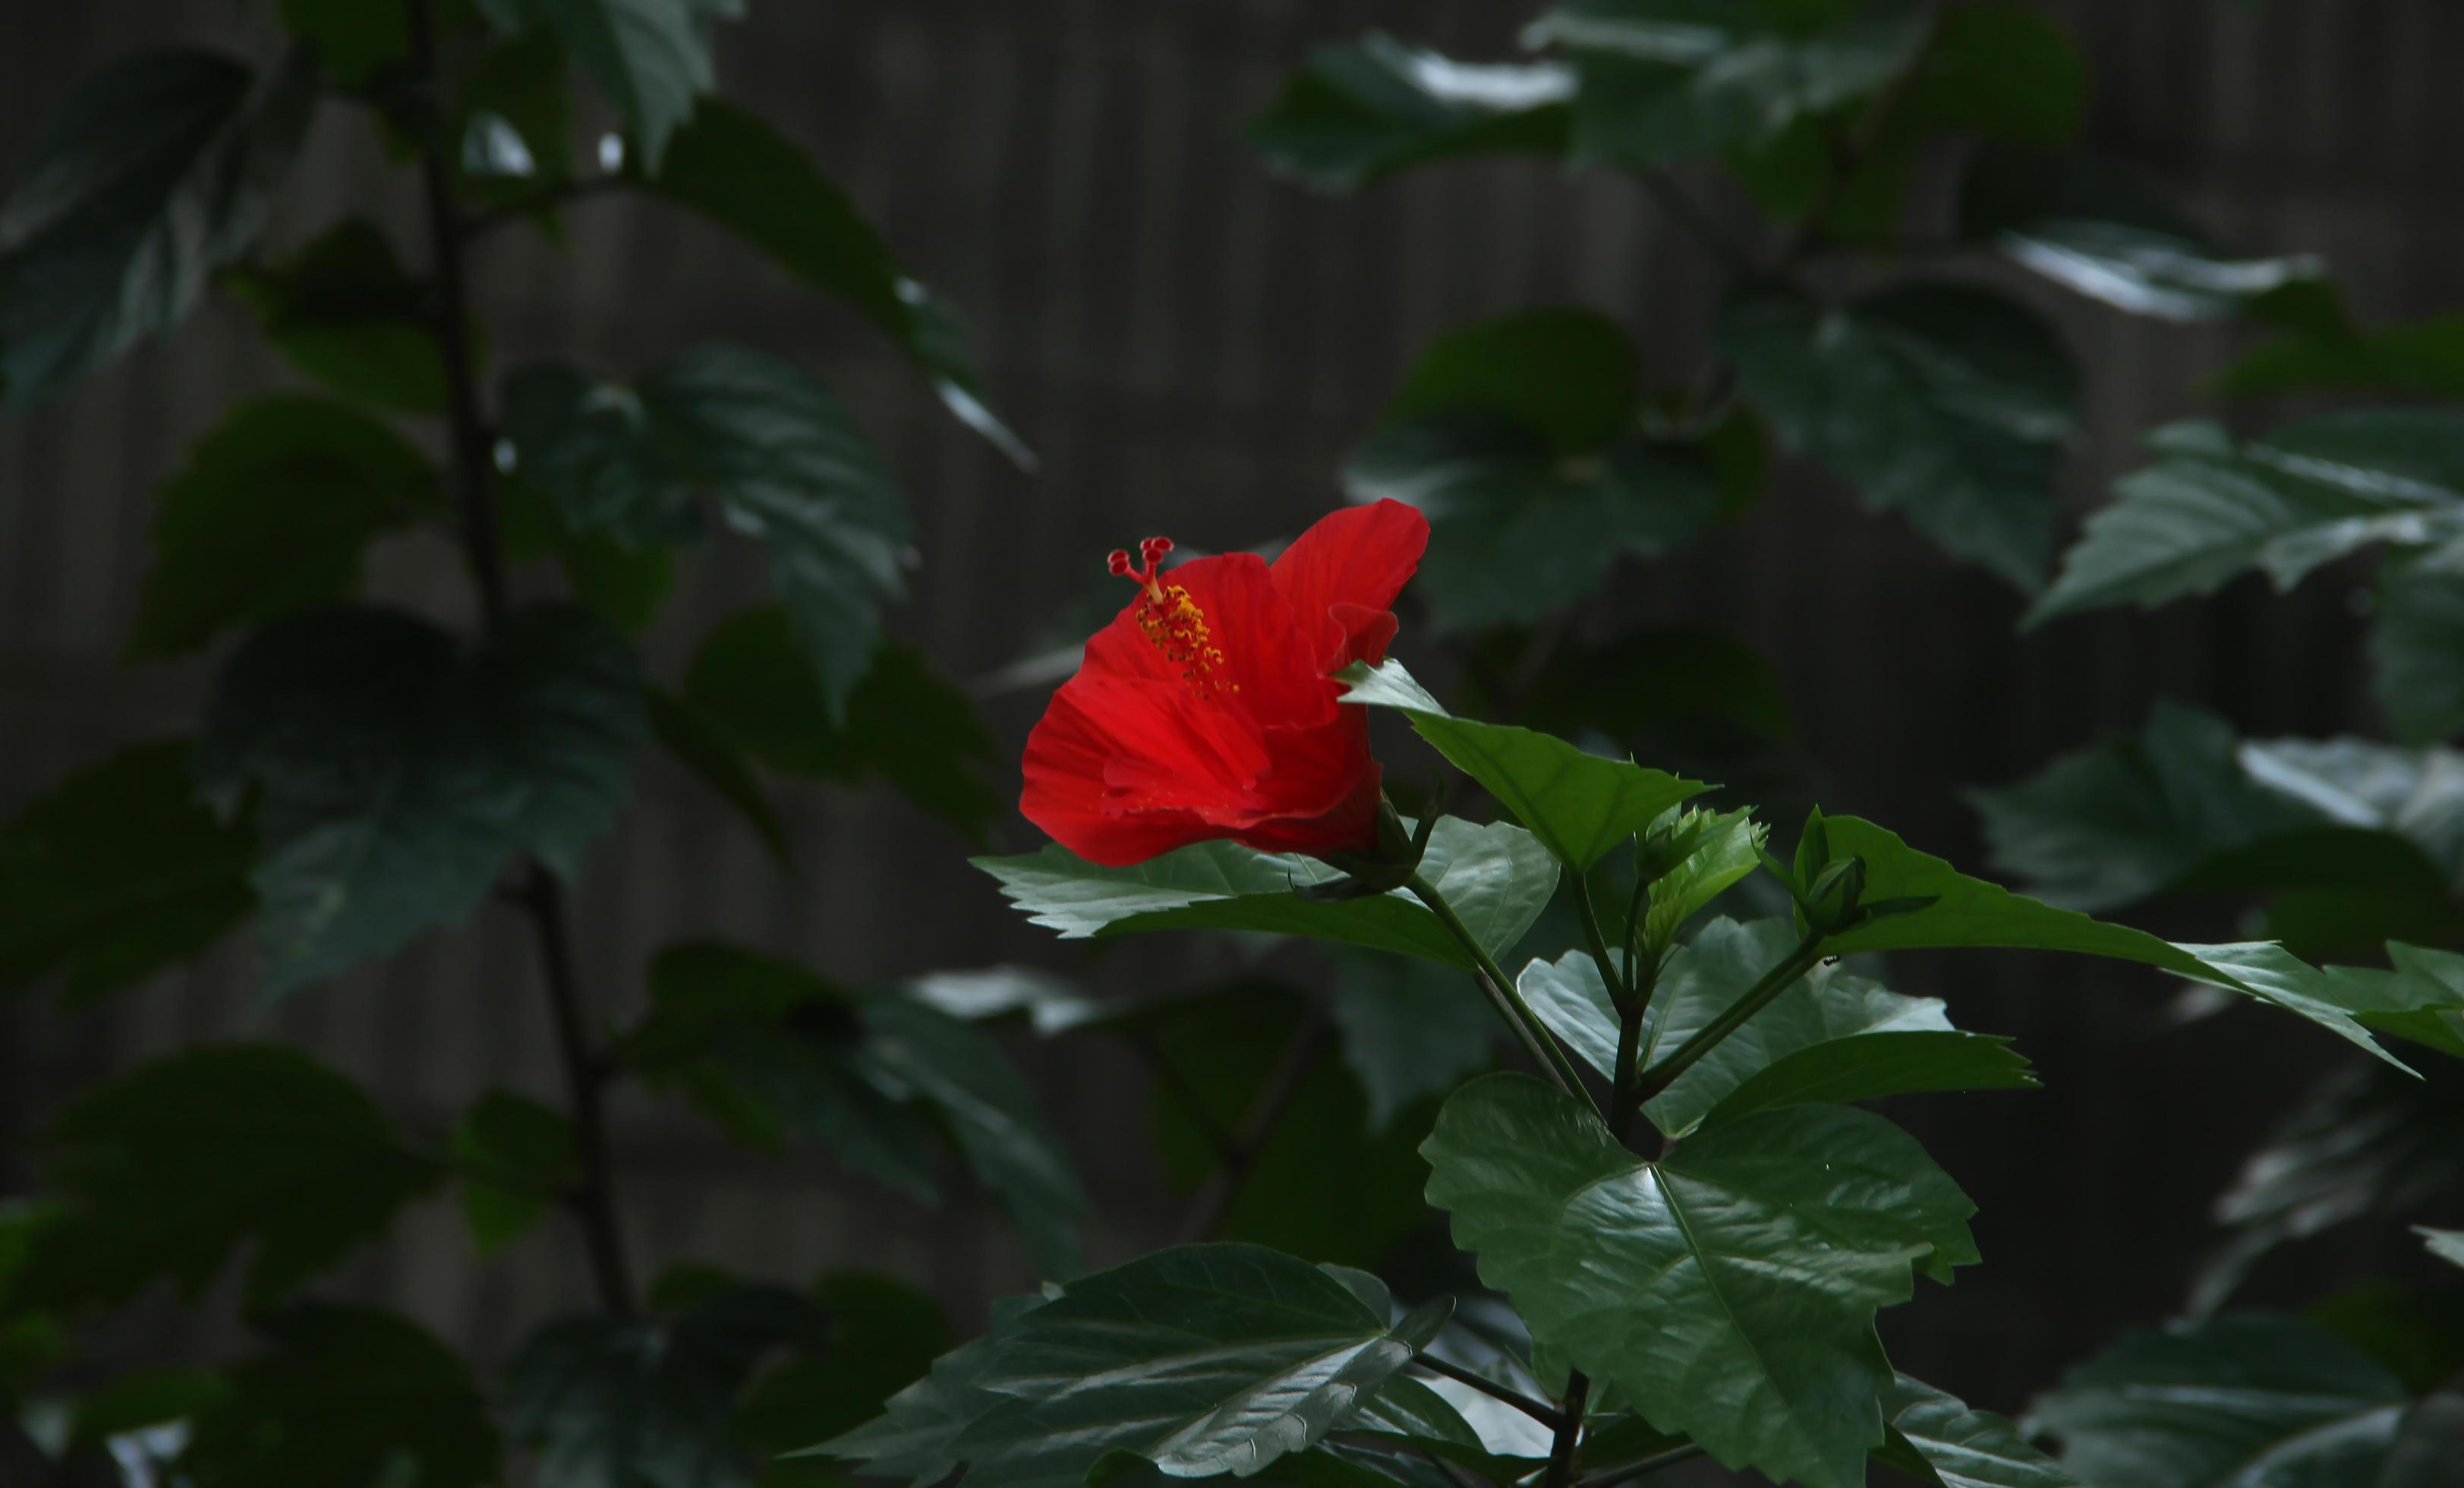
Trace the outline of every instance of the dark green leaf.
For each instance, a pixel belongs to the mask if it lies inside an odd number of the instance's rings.
[[[1520,727],[1491,724],[1452,717],[1397,661],[1374,668],[1359,663],[1337,677],[1349,688],[1345,701],[1393,707],[1405,714],[1419,734],[1507,808],[1560,862],[1581,873],[1664,811],[1710,788],[1632,763],[1590,754],[1562,740]]]
[[[741,236],[804,282],[844,300],[886,332],[930,378],[946,407],[1020,465],[1032,468],[1033,456],[983,404],[956,317],[921,285],[904,276],[883,239],[837,186],[820,173],[802,150],[761,120],[714,99],[705,99],[674,136],[666,158],[647,182],[651,189]],[[690,4],[695,0],[641,0],[645,3]]]
[[[1633,344],[1620,325],[1595,311],[1552,307],[1473,323],[1443,335],[1421,353],[1383,412],[1381,423],[1395,427],[1446,414],[1484,415],[1538,434],[1559,455],[1603,451],[1636,424],[1639,364]]]
[[[2196,1316],[2212,1312],[2228,1301],[2260,1259],[2285,1244],[2305,1240],[2358,1219],[2401,1217],[2417,1211],[2453,1184],[2464,1164],[2464,1075],[2433,1066],[2422,1079],[2374,1065],[2349,1065],[2334,1071],[2304,1092],[2244,1162],[2233,1183],[2215,1202],[2214,1219],[2229,1232],[2223,1243],[2202,1261],[2194,1277],[2188,1307]]]
[[[1988,147],[1972,159],[1960,189],[1960,232],[1970,240],[1991,243],[2011,259],[2075,291],[2126,311],[2176,321],[2211,319],[2247,311],[2257,298],[2321,275],[2323,266],[2311,255],[2246,259],[2226,254],[2137,180],[2108,163],[2087,156],[2006,145]]]
[[[2387,566],[2383,574],[2377,619],[2369,643],[2374,693],[2395,732],[2408,743],[2426,743],[2464,732],[2464,537],[2411,561]],[[2464,521],[2464,508],[2457,508],[2451,517]]]
[[[2291,1319],[2248,1314],[2159,1332],[2132,1333],[2101,1357],[2066,1374],[2058,1389],[2035,1402],[2028,1429],[2061,1438],[2063,1466],[2096,1488],[2180,1488],[2183,1484],[2369,1482],[2394,1435],[2407,1397],[2401,1380],[2325,1330]]]
[[[2415,1233],[2423,1236],[2427,1249],[2433,1255],[2459,1266],[2464,1266],[2464,1231],[2441,1230],[2425,1227],[2415,1227]]]
[[[181,655],[201,648],[226,629],[355,596],[363,583],[365,550],[375,539],[436,508],[436,475],[426,456],[385,425],[350,406],[315,396],[274,395],[240,404],[189,449],[186,464],[162,486],[153,530],[155,559],[143,587],[127,647],[132,661]]]
[[[2464,417],[2430,410],[2365,410],[2317,416],[2238,447],[2221,428],[2205,422],[2171,425],[2148,437],[2161,460],[2116,482],[2116,501],[2091,517],[2081,540],[2065,557],[2061,574],[2030,612],[2029,624],[2080,610],[2127,603],[2148,606],[2212,590],[2246,570],[2260,569],[2283,591],[2321,565],[2375,544],[2426,544],[2464,531]]]
[[[10,1305],[77,1309],[121,1301],[160,1276],[193,1297],[221,1272],[237,1247],[252,1242],[245,1288],[251,1304],[262,1307],[332,1266],[386,1227],[399,1210],[436,1183],[436,1165],[407,1150],[376,1104],[351,1081],[296,1052],[272,1046],[224,1045],[169,1055],[82,1094],[40,1137],[46,1181],[70,1206],[58,1221],[39,1227],[9,1296]]]
[[[223,1375],[200,1370],[171,1369],[120,1376],[107,1385],[78,1396],[67,1406],[61,1434],[68,1450],[105,1449],[113,1437],[176,1423],[186,1424],[230,1395],[231,1387]]]
[[[2304,280],[2256,303],[2254,313],[2279,325],[2285,334],[2250,351],[2215,380],[2218,390],[2231,394],[2260,395],[2329,389],[2453,399],[2464,398],[2464,314],[2438,314],[2420,321],[2366,329],[2354,322],[2337,292],[2322,280]]]
[[[1565,0],[1527,31],[1527,40],[1564,46],[1579,58],[1580,88],[1575,103],[1574,148],[1578,159],[1653,166],[1702,155],[1767,146],[1793,125],[1872,95],[1916,62],[1931,28],[1929,8],[1913,0],[1881,0],[1863,5],[1829,0],[1783,6],[1738,6],[1712,0]]]
[[[2436,1488],[2452,1477],[2464,1448],[2464,1377],[2450,1379],[2429,1396],[2414,1403],[2405,1414],[2374,1488]]]
[[[982,1182],[1009,1206],[1039,1262],[1052,1275],[1067,1276],[1080,1266],[1075,1231],[1087,1206],[1056,1136],[1038,1115],[1027,1087],[992,1043],[969,1025],[899,991],[857,998],[785,962],[719,944],[671,946],[651,966],[652,1013],[623,1045],[627,1060],[660,1083],[678,1083],[739,1139],[774,1145],[792,1138],[819,1138],[850,1165],[923,1202],[935,1199],[930,1122],[938,1123]]]
[[[1567,146],[1572,74],[1557,64],[1479,64],[1461,62],[1374,32],[1356,42],[1313,47],[1305,65],[1287,79],[1274,103],[1249,125],[1250,140],[1269,167],[1322,190],[1352,190],[1402,167],[1421,162],[1494,153],[1562,155]]]
[[[715,497],[733,526],[765,544],[774,585],[819,679],[833,722],[843,722],[848,696],[870,665],[880,634],[880,605],[902,596],[912,540],[905,503],[879,456],[828,391],[790,364],[748,348],[714,344],[668,361],[632,389],[592,382],[565,366],[533,366],[514,373],[506,387],[506,430],[525,477],[553,497],[575,526],[606,529],[637,544],[670,541],[693,531],[698,499]]]
[[[533,1099],[493,1089],[464,1114],[453,1132],[452,1144],[465,1219],[482,1255],[493,1253],[534,1227],[581,1179],[581,1168],[571,1124],[561,1113]]]
[[[459,1355],[407,1319],[378,1311],[320,1304],[300,1307],[263,1321],[275,1348],[228,1371],[228,1390],[195,1416],[191,1438],[177,1461],[181,1479],[204,1488],[249,1488],[276,1483],[318,1484],[344,1488],[485,1488],[500,1481],[500,1443],[487,1403]]]
[[[1964,1402],[1901,1373],[1880,1402],[1886,1419],[1886,1443],[1875,1452],[1874,1458],[1938,1488],[2076,1488],[2079,1480],[2029,1444],[2015,1424],[1999,1415],[1968,1408]]]
[[[625,642],[581,610],[549,606],[518,611],[493,638],[470,649],[422,619],[374,608],[337,608],[291,617],[261,631],[226,665],[209,710],[198,761],[201,778],[234,792],[253,786],[265,853],[253,877],[262,900],[267,990],[277,995],[398,948],[424,928],[461,922],[523,854],[570,877],[588,844],[610,825],[627,789],[631,754],[647,734],[634,655]]]
[[[1885,1438],[1877,1398],[1895,1379],[1872,1329],[1876,1309],[1908,1299],[1917,1264],[1939,1276],[1976,1255],[1965,1223],[1974,1207],[1908,1137],[1879,1117],[1842,1106],[1808,1106],[1762,1113],[1693,1137],[1661,1163],[1641,1163],[1613,1139],[1585,1105],[1524,1076],[1495,1074],[1471,1082],[1450,1099],[1428,1144],[1431,1202],[1452,1212],[1456,1241],[1478,1255],[1483,1279],[1506,1291],[1535,1339],[1631,1402],[1659,1430],[1688,1434],[1723,1462],[1825,1488],[1861,1486],[1866,1453]]]
[[[1463,1077],[1488,1066],[1500,1030],[1494,1011],[1462,974],[1415,962],[1347,951],[1332,956],[1338,976],[1330,1011],[1343,1036],[1343,1058],[1368,1099],[1368,1122],[1373,1130],[1387,1131],[1405,1109],[1450,1089]]]
[[[1425,1224],[1430,1215],[1420,1196],[1427,1173],[1416,1151],[1434,1107],[1416,1102],[1405,1118],[1373,1127],[1363,1085],[1335,1057],[1316,1001],[1272,984],[1243,981],[1201,997],[1184,999],[1141,1031],[1141,1041],[1159,1067],[1150,1108],[1159,1168],[1176,1191],[1194,1193],[1209,1181],[1238,1183],[1210,1237],[1263,1245],[1318,1261],[1371,1266]],[[1287,1059],[1309,1060],[1272,1126],[1264,1131],[1240,1173],[1223,1174],[1227,1145],[1245,1140]],[[1468,978],[1445,968],[1422,967],[1450,993],[1495,1018]],[[1385,966],[1418,964],[1361,955]]]
[[[128,986],[200,954],[247,916],[255,901],[247,879],[255,846],[247,823],[225,824],[198,802],[188,766],[192,747],[187,741],[171,740],[132,746],[70,777],[0,828],[0,986],[22,987],[64,971],[68,995],[80,1000]]]
[[[1720,317],[1719,344],[1736,364],[1745,394],[1789,444],[1856,486],[1873,506],[1900,511],[1935,544],[2031,590],[2044,581],[2055,509],[2052,483],[2062,451],[2077,428],[2077,375],[2056,331],[2018,303],[1977,288],[1932,285],[1899,290],[1829,311],[1808,300],[1764,291],[1731,302]]]
[[[1167,1250],[1073,1283],[1060,1297],[998,1325],[989,1353],[973,1345],[936,1366],[930,1392],[962,1410],[927,1418],[905,1392],[893,1402],[891,1418],[831,1443],[831,1450],[887,1475],[936,1460],[964,1462],[978,1486],[1078,1484],[1107,1453],[1132,1452],[1175,1477],[1254,1473],[1315,1443],[1378,1393],[1443,1324],[1450,1303],[1421,1309],[1392,1328],[1340,1279],[1304,1262],[1254,1245],[1210,1245]],[[904,1415],[910,1427],[903,1441],[884,1430]]]
[[[1656,1126],[1674,1137],[1769,1108],[1819,1101],[1851,1101],[1904,1093],[2031,1086],[2027,1061],[2000,1039],[1955,1030],[1940,999],[1905,997],[1827,962],[1813,970],[1701,1059],[1644,1109]],[[1795,950],[1800,937],[1788,920],[1772,919],[1744,924],[1719,918],[1710,922],[1668,961],[1646,1016],[1640,1060],[1646,1069],[1663,1059],[1751,988],[1764,973]]]
[[[1170,929],[1233,929],[1314,937],[1419,957],[1470,970],[1472,960],[1437,919],[1403,890],[1338,902],[1308,900],[1292,890],[1340,877],[1339,872],[1312,857],[1261,853],[1225,840],[1186,847],[1129,868],[1106,868],[1084,861],[1056,844],[1025,856],[974,859],[1031,921],[1076,939]],[[1532,834],[1504,823],[1483,827],[1447,817],[1440,821],[1420,870],[1493,955],[1513,945],[1554,892],[1557,867]]]
[[[1040,1294],[1001,1299],[992,1306],[994,1332],[935,1359],[927,1376],[889,1397],[879,1417],[812,1450],[865,1464],[867,1477],[912,1478],[915,1488],[933,1488],[958,1466],[949,1454],[960,1431],[1004,1399],[979,1384],[1001,1352],[1007,1333],[1024,1313],[1045,1304],[1051,1296]]]
[[[811,1293],[827,1316],[828,1345],[816,1356],[790,1358],[755,1382],[735,1413],[732,1434],[760,1456],[772,1458],[843,1433],[879,1415],[891,1395],[921,1379],[954,1342],[939,1305],[931,1296],[888,1277],[843,1271],[824,1276]],[[771,1461],[759,1478],[764,1488],[800,1488],[837,1481],[836,1467],[808,1456],[792,1462]]]
[[[600,529],[577,526],[552,500],[517,476],[500,481],[497,488],[500,522],[507,555],[517,562],[557,561],[574,599],[622,631],[639,634],[655,620],[675,584],[675,549],[663,544],[642,544]]]
[[[553,1321],[529,1337],[506,1367],[511,1434],[537,1454],[536,1488],[751,1488],[757,1479],[749,1455],[730,1435],[739,1395],[763,1360],[781,1348],[817,1349],[827,1337],[828,1315],[810,1298],[779,1287],[725,1287],[694,1300],[673,1315],[632,1322],[596,1315]]]
[[[739,812],[782,867],[793,868],[793,850],[784,825],[746,755],[735,742],[686,698],[653,685],[646,694],[651,726],[660,744]]]
[[[2142,733],[2063,758],[2028,782],[1974,796],[1996,868],[2024,877],[2047,899],[2091,911],[2132,903],[2191,880],[2222,877],[2229,856],[2267,841],[2299,837],[2301,850],[2269,853],[2265,863],[2282,874],[2276,881],[2428,882],[2435,893],[2443,877],[2422,854],[2385,833],[2333,833],[2338,825],[2359,826],[2353,811],[2327,812],[2267,781],[2287,771],[2255,776],[2244,766],[2241,743],[2222,719],[2168,699],[2159,700]]]
[[[442,412],[448,388],[446,366],[424,285],[404,270],[384,232],[362,216],[345,219],[288,256],[232,270],[222,282],[253,312],[266,338],[298,371],[350,396],[412,413]]]
[[[548,27],[628,125],[649,167],[656,169],[671,140],[695,111],[695,101],[714,85],[710,30],[715,20],[740,15],[743,0],[477,0],[478,7],[500,30],[513,34],[537,24]]]
[[[713,630],[689,665],[682,692],[718,732],[761,765],[781,772],[849,785],[875,777],[976,841],[1008,806],[983,773],[1000,753],[969,700],[911,648],[893,642],[880,646],[847,700],[844,722],[835,722],[820,681],[803,659],[788,614],[780,607],[762,607],[735,613]]]
[[[1596,454],[1555,455],[1535,433],[1484,417],[1449,415],[1383,429],[1355,453],[1345,473],[1346,491],[1354,500],[1398,500],[1422,510],[1433,525],[1418,586],[1437,629],[1453,632],[1536,621],[1600,589],[1621,556],[1656,557],[1707,530],[1720,516],[1720,496],[1709,470],[1698,461],[1636,435]]]
[[[573,179],[574,101],[567,57],[552,33],[541,29],[489,46],[465,74],[451,120],[459,141],[456,163],[461,185],[473,198],[504,207],[529,207],[533,219],[554,235],[558,230],[553,206],[539,206],[542,191]]]
[[[14,190],[0,206],[0,407],[23,407],[122,354],[143,338],[170,331],[192,310],[213,270],[237,260],[251,249],[287,175],[318,97],[316,71],[304,48],[262,79],[221,54],[159,46],[134,54],[79,84],[48,122]]]

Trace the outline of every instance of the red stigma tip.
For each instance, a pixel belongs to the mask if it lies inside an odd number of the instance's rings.
[[[1142,555],[1151,563],[1162,554],[1172,551],[1175,545],[1168,537],[1156,536],[1143,541],[1140,545]]]
[[[1110,572],[1115,575],[1126,576],[1132,572],[1129,555],[1125,549],[1114,549],[1108,557],[1108,567]]]

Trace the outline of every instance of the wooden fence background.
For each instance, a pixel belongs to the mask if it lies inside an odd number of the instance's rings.
[[[733,336],[817,367],[890,454],[918,513],[925,565],[897,627],[959,676],[993,669],[1085,591],[1105,549],[1156,528],[1211,548],[1287,535],[1339,499],[1333,474],[1418,344],[1463,320],[1545,302],[1593,304],[1630,325],[1656,369],[1682,369],[1701,344],[1718,282],[1630,182],[1509,164],[1428,170],[1350,200],[1315,198],[1266,177],[1238,134],[1307,45],[1377,26],[1464,53],[1502,52],[1526,7],[1462,0],[757,0],[721,50],[726,86],[811,148],[882,225],[909,266],[974,320],[993,400],[1044,457],[1029,479],[953,425],[879,338],[718,235],[654,205],[609,200],[576,208],[569,249],[505,233],[476,272],[500,355],[562,351],[627,371],[699,339]],[[1980,860],[1963,787],[2005,781],[2140,715],[2160,691],[2205,700],[2256,733],[2371,728],[2347,572],[2279,603],[2244,585],[2215,603],[2014,635],[2015,597],[1795,470],[1746,524],[1697,553],[1635,573],[1625,603],[1660,620],[1733,629],[1775,657],[1833,806],[1869,813],[1967,864]],[[1986,1265],[1885,1322],[1903,1366],[2006,1409],[2124,1324],[2173,1307],[2210,1199],[2257,1128],[2338,1047],[2279,1019],[2168,1030],[2162,984],[2091,964],[1980,956],[1910,964],[1903,984],[1954,997],[1963,1024],[2016,1034],[2048,1088],[1904,1113],[1979,1200]],[[2423,312],[2464,300],[2453,150],[2464,132],[2464,10],[2441,0],[2251,5],[2223,0],[2071,0],[2056,6],[2094,65],[2093,143],[2167,181],[2218,233],[2251,248],[2325,253],[2367,317]],[[228,303],[61,403],[0,425],[0,811],[120,742],[182,728],[210,676],[204,664],[122,671],[116,659],[144,564],[152,487],[230,399],[286,380]],[[629,824],[596,855],[578,906],[589,983],[611,1017],[638,1005],[645,955],[679,934],[741,936],[858,979],[1012,959],[1080,972],[1111,990],[1187,971],[1188,945],[1133,944],[1091,962],[1010,917],[944,828],[882,793],[803,792],[790,802],[806,871],[791,881],[694,783],[650,764]],[[262,1012],[242,953],[96,1007],[0,1006],[0,1188],[25,1182],[22,1130],[89,1077],[195,1040],[294,1037],[372,1082],[407,1120],[437,1124],[492,1083],[552,1094],[558,1075],[527,943],[508,916],[485,910],[477,928]],[[821,1161],[741,1158],[673,1109],[627,1100],[616,1110],[628,1227],[648,1262],[701,1256],[784,1277],[834,1265],[874,1265],[932,1285],[972,1327],[985,1299],[1030,1278],[1022,1252],[979,1206],[928,1213],[836,1181]],[[0,11],[0,168],[11,169],[70,81],[142,41],[178,35],[270,55],[270,5],[231,0],[91,0]],[[551,1233],[481,1265],[439,1202],[340,1279],[495,1353],[547,1312],[587,1301],[578,1247]],[[2147,425],[2213,406],[2200,387],[2236,344],[2233,331],[2146,323],[2022,285],[2061,321],[2089,377],[2088,437],[2067,473],[2073,508],[2092,506]],[[1032,1050],[1034,1077],[1100,1197],[1099,1258],[1123,1257],[1168,1235],[1177,1203],[1151,1174],[1139,1068],[1091,1041]],[[341,210],[368,211],[410,245],[414,190],[358,119],[330,118],[291,193],[277,241],[295,241]],[[699,570],[674,605],[653,660],[670,677],[709,621],[761,592],[740,554]],[[449,610],[469,605],[448,554],[405,544],[379,563],[385,592]],[[138,1356],[209,1347],[229,1320],[144,1309],[124,1329]],[[2370,1275],[2407,1245],[2360,1241],[2268,1282],[2297,1300],[2330,1277]],[[1006,745],[1032,721],[1029,697],[992,709]]]

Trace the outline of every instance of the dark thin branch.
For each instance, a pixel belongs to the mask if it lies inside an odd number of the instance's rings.
[[[635,184],[631,177],[621,174],[606,174],[557,182],[462,219],[456,231],[461,239],[468,242],[549,209],[618,192]]]
[[[1332,1026],[1322,1011],[1313,1011],[1294,1036],[1256,1099],[1243,1131],[1185,1214],[1177,1242],[1188,1244],[1210,1237],[1221,1225],[1261,1153],[1328,1044]]]
[[[499,631],[509,612],[509,587],[496,507],[494,462],[480,404],[470,331],[470,302],[452,194],[442,142],[432,134],[422,143],[421,170],[438,302],[433,322],[448,371],[450,422],[465,549],[479,594],[485,628]],[[616,1210],[601,1094],[605,1070],[593,1052],[573,958],[562,886],[545,868],[532,862],[523,899],[534,926],[569,1094],[582,1177],[573,1196],[603,1304],[611,1314],[627,1318],[639,1311]],[[432,85],[439,77],[433,0],[409,0],[407,15],[413,63]]]
[[[1574,1488],[1608,1488],[1676,1466],[1703,1455],[1705,1449],[1698,1444],[1688,1444],[1586,1477],[1575,1483]]]
[[[1547,1404],[1450,1362],[1424,1352],[1413,1359],[1413,1366],[1478,1390],[1513,1408],[1554,1430],[1564,1422],[1563,1413]]]

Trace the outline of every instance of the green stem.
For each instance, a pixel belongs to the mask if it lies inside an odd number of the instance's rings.
[[[1554,1435],[1545,1480],[1546,1488],[1569,1488],[1588,1406],[1590,1380],[1583,1372],[1570,1371],[1567,1391],[1561,1403],[1561,1417]]]
[[[1658,965],[1656,960],[1647,973],[1637,965],[1635,985],[1627,1002],[1621,1009],[1620,1039],[1609,1122],[1612,1134],[1622,1144],[1630,1144],[1630,1132],[1643,1100],[1639,1065],[1641,1033],[1656,987]]]
[[[1571,875],[1573,895],[1586,936],[1589,950],[1614,1004],[1622,1011],[1631,997],[1631,989],[1607,944],[1585,874],[1576,871]]]
[[[1569,1059],[1521,996],[1518,989],[1436,888],[1418,873],[1405,885],[1433,914],[1473,958],[1483,988],[1511,1030],[1565,1093],[1581,1098],[1598,1116],[1598,1108]]]
[[[1559,1429],[1564,1417],[1556,1409],[1470,1370],[1424,1352],[1414,1359],[1414,1366],[1444,1378],[1463,1384],[1514,1408],[1553,1430]]]
[[[1637,1104],[1645,1103],[1664,1091],[1691,1066],[1768,1006],[1821,959],[1821,934],[1811,932],[1790,955],[1768,971],[1750,989],[1685,1041],[1671,1055],[1642,1076]]]

